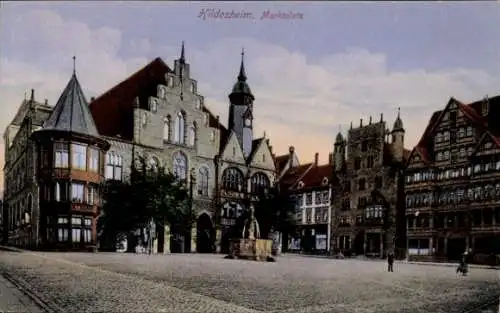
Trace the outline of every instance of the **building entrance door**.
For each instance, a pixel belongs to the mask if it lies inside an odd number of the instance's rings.
[[[461,259],[462,254],[465,252],[466,246],[466,242],[465,238],[448,238],[447,247],[447,256],[449,260],[457,261]]]

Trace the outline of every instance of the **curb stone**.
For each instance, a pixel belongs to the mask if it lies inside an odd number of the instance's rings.
[[[0,274],[5,278],[5,279],[11,283],[20,291],[25,295],[35,302],[36,305],[46,313],[63,313],[64,311],[60,308],[53,304],[48,303],[40,297],[35,294],[35,293],[31,291],[28,284],[23,280],[19,278],[13,278],[9,273],[4,272]]]

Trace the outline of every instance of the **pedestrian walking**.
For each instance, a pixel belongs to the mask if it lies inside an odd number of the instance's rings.
[[[468,272],[468,268],[467,259],[468,255],[467,251],[463,253],[458,267],[456,271],[457,275],[458,273],[462,273],[463,276],[466,276]]]
[[[388,272],[393,272],[393,269],[394,257],[393,253],[389,253],[387,258],[388,262]]]

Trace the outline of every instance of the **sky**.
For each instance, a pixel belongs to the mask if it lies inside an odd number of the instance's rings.
[[[1,102],[0,127],[3,133],[28,91],[35,88],[35,99],[54,105],[74,70],[72,56],[76,55],[76,71],[87,98],[100,95],[154,59],[160,57],[173,67],[173,60],[179,57],[181,41],[185,41],[187,62],[191,64],[191,76],[198,81],[198,91],[205,96],[205,104],[226,122],[228,110],[228,95],[238,73],[241,49],[245,48],[245,63],[249,84],[254,94],[255,137],[261,137],[265,131],[276,154],[286,154],[289,146],[294,145],[302,163],[312,162],[317,151],[320,155],[320,162],[326,162],[339,128],[344,134],[352,121],[356,127],[362,118],[366,123],[371,115],[378,121],[382,112],[391,129],[399,106],[406,131],[405,146],[411,150],[423,132],[433,111],[443,109],[451,96],[465,103],[500,94],[500,2],[304,2],[134,2],[130,1],[96,2],[9,2],[1,2],[0,17],[0,96]],[[245,13],[246,18],[215,18],[202,14],[208,10]],[[262,18],[266,13],[292,13],[294,18]],[[0,163],[3,164],[3,141],[0,145]]]

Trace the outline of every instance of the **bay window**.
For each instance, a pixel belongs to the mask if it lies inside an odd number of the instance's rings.
[[[69,148],[67,143],[60,142],[56,142],[54,145],[54,167],[59,168],[67,168],[69,165]]]
[[[72,144],[71,148],[72,150],[72,168],[83,170],[86,170],[87,160],[87,147],[83,145],[77,144]]]
[[[75,183],[74,181],[71,185],[71,196],[72,202],[83,203],[85,199],[85,195],[84,191],[85,187],[84,184],[80,183]]]
[[[99,150],[98,150],[94,148],[90,148],[89,151],[89,171],[98,172],[99,172]]]

